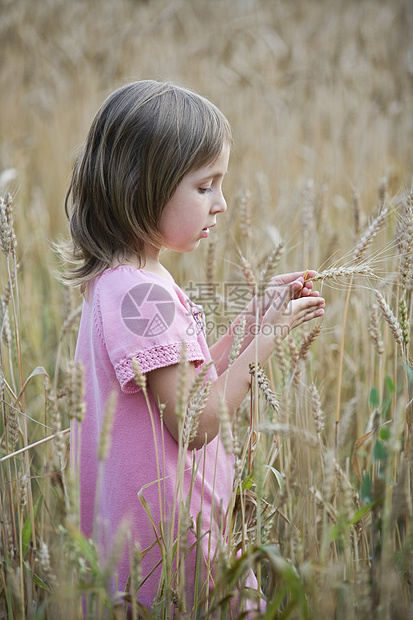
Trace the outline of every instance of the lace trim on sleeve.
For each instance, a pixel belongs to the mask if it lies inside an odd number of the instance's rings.
[[[123,392],[128,393],[136,393],[140,388],[135,384],[134,377],[134,372],[132,364],[132,358],[137,358],[141,370],[144,374],[153,370],[175,364],[180,361],[181,346],[181,342],[177,342],[162,346],[156,346],[150,349],[133,353],[119,362],[115,367],[115,372]],[[186,342],[187,360],[195,362],[196,368],[202,364],[205,360],[198,342]]]

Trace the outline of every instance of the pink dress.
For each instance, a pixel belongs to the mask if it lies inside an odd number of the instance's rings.
[[[137,358],[143,374],[179,362],[182,342],[186,345],[187,358],[198,368],[211,357],[205,338],[202,308],[191,303],[183,292],[175,283],[153,273],[124,266],[104,272],[93,281],[83,307],[75,359],[85,365],[86,411],[81,427],[80,487],[81,491],[81,529],[88,538],[94,535],[102,550],[103,558],[108,558],[117,532],[122,523],[126,524],[127,535],[117,568],[119,590],[124,590],[130,573],[130,550],[137,539],[142,551],[151,548],[141,561],[142,577],[146,577],[161,559],[159,547],[155,544],[154,528],[138,496],[140,490],[148,505],[157,531],[161,520],[166,530],[178,508],[175,496],[179,458],[178,445],[161,421],[157,404],[148,389],[153,418],[154,430],[143,392],[135,383],[132,358]],[[215,438],[210,444],[196,452],[187,451],[184,471],[182,501],[188,503],[190,517],[196,522],[198,513],[202,512],[203,553],[200,573],[204,575],[208,556],[213,557],[219,535],[219,526],[228,504],[233,482],[233,456],[226,454],[219,439]],[[113,389],[118,393],[112,431],[110,451],[98,476],[98,451],[106,402]],[[161,571],[159,565],[138,591],[138,601],[150,608],[157,594]],[[185,562],[185,583],[187,603],[190,607],[193,594],[195,569],[195,550],[189,552]],[[188,547],[195,542],[195,537],[189,532]],[[209,373],[213,381],[217,375],[213,365]],[[159,485],[154,435],[158,453]]]

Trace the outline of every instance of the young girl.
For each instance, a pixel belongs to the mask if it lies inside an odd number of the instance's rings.
[[[86,537],[94,536],[106,558],[110,556],[113,541],[122,523],[127,523],[127,534],[117,569],[117,588],[123,592],[130,584],[132,546],[138,540],[142,555],[140,569],[142,577],[136,598],[146,608],[174,604],[191,616],[195,589],[197,600],[205,599],[214,576],[215,551],[225,536],[225,519],[233,482],[233,457],[224,450],[219,433],[219,412],[223,398],[232,417],[250,388],[249,362],[265,364],[274,350],[274,337],[323,314],[324,301],[301,272],[275,277],[257,309],[254,299],[245,315],[248,319],[240,355],[228,369],[228,357],[236,329],[231,329],[209,350],[205,338],[201,308],[190,301],[159,261],[162,247],[179,252],[192,252],[209,233],[227,207],[221,188],[227,170],[232,140],[229,122],[212,103],[192,92],[169,83],[142,81],[125,85],[110,95],[98,112],[76,164],[66,202],[70,222],[72,263],[67,277],[85,293],[75,359],[85,367],[86,413],[81,427],[80,453],[81,527]],[[182,442],[182,393],[187,393],[198,372],[213,359],[202,383],[213,382],[186,449]],[[104,462],[98,458],[105,408],[112,393],[117,394],[109,454]],[[178,547],[173,544],[185,516],[187,544]],[[183,382],[180,362],[183,351],[188,362]],[[173,579],[164,578],[168,570]]]

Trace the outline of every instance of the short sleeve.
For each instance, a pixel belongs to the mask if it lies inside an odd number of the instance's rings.
[[[130,267],[119,267],[105,272],[100,277],[94,292],[94,317],[96,328],[103,340],[121,388],[126,393],[132,393],[139,390],[134,380],[134,374],[132,359],[136,358],[143,373],[180,362],[182,346],[185,347],[187,359],[195,363],[196,368],[205,361],[199,341],[199,326],[194,318],[192,309],[184,293],[175,283],[155,274]]]

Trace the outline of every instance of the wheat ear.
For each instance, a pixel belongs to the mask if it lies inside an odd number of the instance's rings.
[[[371,268],[367,265],[360,264],[362,265],[356,265],[349,267],[343,267],[333,268],[320,272],[316,273],[314,277],[310,279],[313,281],[318,281],[331,278],[350,277],[356,275],[364,275],[370,277],[374,277],[375,275]]]
[[[246,240],[250,239],[251,235],[251,193],[247,188],[241,198],[239,207],[240,217],[240,226],[241,232],[243,236]]]
[[[375,350],[379,356],[382,356],[384,352],[384,346],[380,331],[379,320],[379,309],[377,305],[373,303],[370,314],[369,332],[373,342]]]
[[[355,248],[353,254],[353,259],[357,264],[361,261],[366,252],[368,248],[372,243],[374,238],[382,227],[388,213],[388,209],[384,208],[377,216],[370,225],[368,229],[359,242]]]
[[[298,360],[304,360],[307,358],[310,348],[312,344],[316,339],[320,333],[322,328],[320,324],[316,324],[309,334],[303,341],[298,352]]]
[[[270,383],[260,364],[250,363],[249,366],[249,371],[252,376],[256,376],[258,385],[262,392],[267,403],[277,412],[279,408],[279,403],[277,398],[271,387]]]
[[[250,289],[252,295],[254,295],[257,289],[257,281],[252,267],[248,260],[243,256],[241,254],[241,267],[244,278],[246,282]]]
[[[383,296],[379,291],[375,291],[376,298],[379,305],[382,311],[384,317],[394,337],[396,342],[401,346],[403,346],[404,340],[402,331],[400,327],[399,323],[393,313]]]
[[[271,279],[275,274],[275,271],[281,259],[285,246],[284,241],[280,241],[276,248],[274,248],[267,258],[267,259],[260,275],[260,282],[261,286],[265,288]]]

